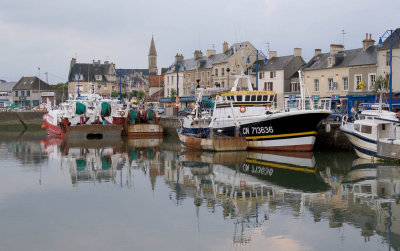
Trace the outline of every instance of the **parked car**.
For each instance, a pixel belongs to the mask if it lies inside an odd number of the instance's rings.
[[[346,115],[339,110],[332,110],[333,113],[327,118],[328,120],[333,121],[338,121],[338,122],[342,120],[343,115]]]
[[[158,114],[163,114],[164,112],[164,108],[160,107],[158,107],[157,110],[158,110]]]

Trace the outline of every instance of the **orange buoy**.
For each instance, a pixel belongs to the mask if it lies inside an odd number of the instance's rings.
[[[46,128],[46,125],[44,124],[42,124],[41,128],[44,129]]]

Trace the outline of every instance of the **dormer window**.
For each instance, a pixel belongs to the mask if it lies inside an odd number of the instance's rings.
[[[97,81],[102,81],[102,75],[95,75],[96,82]]]
[[[334,64],[334,57],[333,56],[329,56],[328,59],[328,67],[332,67]]]

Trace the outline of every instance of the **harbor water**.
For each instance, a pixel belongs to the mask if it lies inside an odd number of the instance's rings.
[[[353,151],[315,150],[311,153],[246,151],[217,153],[181,150],[177,137],[170,136],[159,139],[89,140],[66,141],[47,137],[39,132],[20,135],[0,134],[0,250],[364,250],[400,250],[400,166],[387,163],[372,163],[357,158]]]

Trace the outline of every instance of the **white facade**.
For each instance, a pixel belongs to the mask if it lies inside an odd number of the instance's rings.
[[[394,92],[396,92],[400,91],[400,48],[396,48],[392,50],[392,88]],[[390,65],[389,61],[390,55],[390,50],[379,50],[378,53],[378,61],[377,78],[378,76],[382,76],[385,78],[389,79],[390,69]]]
[[[260,90],[264,90],[273,91],[277,93],[277,107],[282,108],[284,104],[284,70],[277,70],[275,71],[259,71],[258,78],[258,89]]]
[[[179,92],[177,89],[177,76],[176,72],[170,73],[166,73],[164,76],[164,97],[170,97],[171,91],[171,89],[175,89],[177,91],[177,95],[180,96],[184,96],[183,88],[184,80],[184,75],[183,71],[178,73],[179,80]]]

